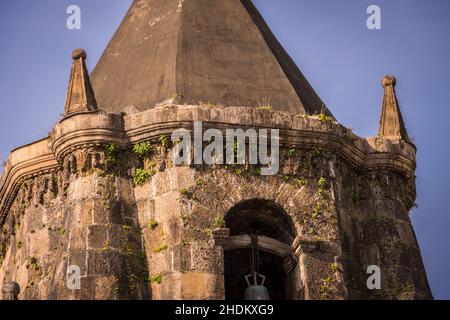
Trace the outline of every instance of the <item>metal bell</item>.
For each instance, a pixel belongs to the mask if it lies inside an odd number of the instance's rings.
[[[247,300],[270,300],[270,296],[268,290],[264,285],[266,277],[257,273],[252,274],[248,275],[245,278],[248,285],[245,292],[244,299]],[[260,284],[259,285],[257,280],[258,276],[262,278],[262,283]],[[254,281],[254,285],[250,283],[249,278],[253,276]]]

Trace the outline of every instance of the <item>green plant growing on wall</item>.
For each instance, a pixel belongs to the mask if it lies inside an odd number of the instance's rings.
[[[295,180],[294,178],[294,183],[297,187],[301,187],[306,185],[307,184],[307,180],[304,178],[296,178]]]
[[[321,112],[318,116],[318,118],[321,123],[332,122],[333,120],[333,118],[327,115],[323,112]]]
[[[187,246],[190,245],[190,241],[188,239],[184,238],[182,238],[182,244],[183,246]]]
[[[330,263],[330,269],[334,274],[338,269],[338,265],[336,263],[332,263],[331,265]]]
[[[130,257],[134,255],[134,250],[129,246],[128,246],[124,248],[123,253],[128,257]]]
[[[159,224],[155,219],[151,219],[148,223],[148,225],[147,225],[150,230],[153,230],[157,228]]]
[[[157,163],[155,161],[151,161],[148,163],[148,167],[152,170],[154,171],[155,167],[156,169]]]
[[[235,155],[238,151],[239,147],[239,144],[236,140],[233,144],[232,149]]]
[[[253,171],[253,175],[256,176],[261,176],[261,168],[257,168]]]
[[[331,284],[333,281],[331,276],[328,276],[327,278],[323,280],[326,284]]]
[[[323,157],[324,153],[322,149],[320,148],[315,148],[313,151],[312,155],[315,157]]]
[[[181,195],[186,198],[190,200],[193,199],[194,199],[194,193],[190,190],[187,188],[182,188],[180,191]]]
[[[168,245],[164,244],[160,245],[159,246],[154,248],[153,251],[155,253],[159,253],[168,249]]]
[[[140,262],[143,267],[145,267],[147,264],[147,259],[145,251],[142,251],[138,253],[138,257]]]
[[[142,142],[135,145],[134,144],[133,151],[140,159],[143,159],[149,155],[152,149],[152,148],[151,144],[147,141],[148,142]]]
[[[161,284],[163,279],[162,275],[158,274],[159,275],[150,276],[150,282],[153,283]]]
[[[326,187],[328,183],[326,179],[327,178],[321,177],[318,181],[318,186],[323,189],[324,188]]]
[[[192,219],[192,215],[190,214],[183,214],[182,213],[181,218],[183,222],[183,226],[184,225],[188,224],[191,220]]]
[[[106,251],[110,250],[110,241],[108,240],[106,241],[105,241],[104,245],[103,243],[102,251]]]
[[[159,141],[160,145],[166,150],[170,148],[171,144],[171,141],[169,137],[164,135],[160,137],[158,141]]]
[[[321,213],[321,206],[318,204],[316,204],[313,209],[311,216],[313,219],[317,219],[318,217]]]
[[[327,285],[321,285],[319,288],[319,293],[321,298],[323,299],[327,299],[329,296],[329,289]]]
[[[334,119],[330,116],[326,114],[326,110],[325,106],[323,106],[319,115],[315,116],[316,117],[317,117],[321,123],[332,122],[333,120]]]
[[[286,154],[288,158],[291,158],[296,156],[297,154],[297,150],[295,148],[291,148],[287,150]]]
[[[323,153],[322,149],[318,148],[317,148],[313,150],[311,160],[311,164],[314,168],[315,167],[319,164],[320,159],[323,157]]]
[[[306,171],[307,170],[310,168],[310,164],[307,158],[308,157],[303,156],[305,157],[302,157],[301,165],[302,169]]]
[[[219,216],[215,218],[214,225],[217,228],[225,228],[225,221],[223,217]]]
[[[235,168],[234,173],[239,176],[242,175],[242,170],[240,169],[236,169]]]
[[[39,271],[41,270],[40,266],[39,266],[36,258],[34,257],[29,257],[29,261],[27,265],[26,266],[27,269],[31,267],[33,267],[35,271]]]
[[[141,186],[145,184],[155,173],[156,172],[152,171],[138,168],[140,169],[137,169],[133,178],[134,184],[137,186]]]
[[[172,95],[169,99],[175,101],[183,98],[183,95],[176,93]]]
[[[212,230],[208,228],[202,230],[206,235],[207,237],[211,237],[212,235]]]
[[[127,233],[131,232],[132,228],[132,227],[128,225],[124,225],[123,224],[122,229]]]
[[[270,103],[270,98],[263,98],[262,101],[258,101],[258,110],[262,110],[271,111],[273,109]]]
[[[105,160],[107,165],[113,166],[117,165],[117,147],[115,144],[111,143],[107,144],[106,144],[104,151],[105,155]]]
[[[321,297],[322,298],[326,299],[329,298],[329,294],[332,286],[335,281],[336,280],[331,277],[333,276],[329,276],[326,278],[321,280],[322,285],[319,288],[319,293]]]
[[[133,273],[129,276],[130,284],[130,288],[133,293],[137,287],[137,282],[139,281],[139,277],[135,274]]]
[[[259,110],[272,111],[272,106],[268,105],[266,106],[259,106],[258,109]]]

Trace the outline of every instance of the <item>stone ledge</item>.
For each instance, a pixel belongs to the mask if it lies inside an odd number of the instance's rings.
[[[54,128],[51,135],[47,138],[14,150],[10,155],[5,167],[5,171],[0,178],[0,226],[3,222],[22,180],[59,169],[59,162],[68,154],[76,149],[111,143],[124,146],[141,141],[155,140],[162,135],[169,135],[172,131],[181,127],[192,130],[194,121],[204,121],[206,126],[224,130],[228,128],[275,128],[280,129],[281,145],[308,149],[323,148],[340,154],[364,170],[385,169],[393,169],[413,177],[415,169],[415,147],[410,142],[370,138],[366,139],[356,136],[348,129],[333,121],[320,121],[317,117],[296,115],[285,112],[253,109],[241,107],[184,106],[165,106],[134,114],[112,114],[102,111],[76,114],[61,120]]]

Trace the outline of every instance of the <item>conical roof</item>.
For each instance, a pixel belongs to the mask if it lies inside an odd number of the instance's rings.
[[[271,106],[273,110],[287,111],[299,114],[317,114],[324,110],[329,113],[320,99],[293,61],[282,47],[250,0],[135,0],[91,75],[93,86],[99,107],[108,111],[118,113],[132,106],[142,111],[172,99],[181,104],[210,104],[228,106],[246,106],[250,107]]]

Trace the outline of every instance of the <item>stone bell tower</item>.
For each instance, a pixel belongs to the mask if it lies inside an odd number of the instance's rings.
[[[91,75],[87,73],[84,50],[75,50],[63,117],[46,139],[12,150],[0,180],[0,285],[6,284],[19,299],[243,299],[248,285],[244,277],[255,271],[265,277],[265,286],[271,299],[432,299],[420,252],[408,215],[415,201],[415,147],[408,137],[395,94],[395,78],[389,75],[383,79],[384,94],[379,134],[375,137],[362,139],[338,123],[275,37],[250,0],[135,0]],[[261,163],[184,165],[173,164],[171,133],[180,128],[194,134],[194,122],[202,121],[203,130],[212,129],[222,132],[231,129],[279,129],[280,169],[277,175],[261,176]],[[381,288],[372,290],[367,287],[367,266],[377,266],[380,271]],[[250,147],[250,141],[236,147]]]

